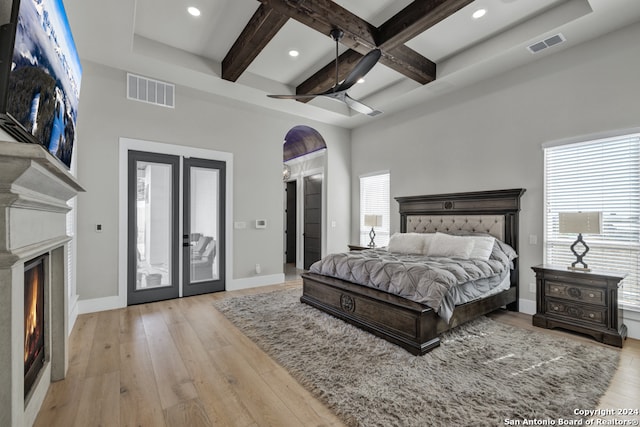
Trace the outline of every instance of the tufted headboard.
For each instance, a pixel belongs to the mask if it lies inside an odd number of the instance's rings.
[[[407,215],[406,220],[406,232],[427,233],[457,231],[463,231],[485,233],[489,234],[500,240],[504,240],[505,236],[505,217],[502,215]]]
[[[486,232],[508,244],[518,251],[518,214],[520,210],[520,199],[525,190],[521,189],[487,191],[403,197],[395,197],[398,202],[401,219],[400,232],[429,232],[459,230]]]

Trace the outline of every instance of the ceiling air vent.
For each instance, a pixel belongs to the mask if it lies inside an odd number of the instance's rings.
[[[529,51],[534,54],[539,52],[547,48],[561,43],[567,40],[565,38],[561,33],[555,35],[541,41],[535,43],[527,47]]]
[[[175,85],[173,84],[151,79],[133,74],[127,73],[127,98],[130,99],[152,104],[171,108],[175,108]]]

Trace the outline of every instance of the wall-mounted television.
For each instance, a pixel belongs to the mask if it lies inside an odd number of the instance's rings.
[[[62,0],[0,0],[3,4],[0,8],[0,120],[0,127],[19,142],[37,143],[43,146],[69,168],[71,163],[76,134],[77,115],[82,69]]]

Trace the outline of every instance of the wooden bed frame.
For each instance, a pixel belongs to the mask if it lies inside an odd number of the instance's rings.
[[[303,273],[303,293],[301,301],[344,320],[404,348],[415,355],[423,355],[439,345],[442,333],[463,323],[505,306],[512,311],[518,311],[518,264],[516,259],[510,276],[511,284],[510,288],[489,297],[457,306],[448,324],[429,307],[379,290],[338,279],[307,272]],[[409,219],[416,216],[462,216],[495,215],[504,216],[503,240],[518,252],[518,215],[520,208],[520,198],[525,189],[504,190],[405,197],[397,197],[401,219],[401,232],[406,232]]]

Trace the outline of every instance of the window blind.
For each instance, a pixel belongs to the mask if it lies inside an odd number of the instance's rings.
[[[640,264],[640,133],[622,136],[544,148],[545,173],[545,263],[566,266],[577,260],[569,248],[578,236],[559,233],[558,212],[602,211],[602,233],[582,236],[590,249],[584,260],[592,269],[622,272],[627,274],[618,298],[622,308],[640,310],[640,287],[638,283]],[[575,252],[582,253],[582,248],[578,245]]]
[[[375,234],[375,242],[376,246],[385,246],[388,244],[390,231],[390,173],[382,173],[381,174],[369,175],[360,177],[360,245],[367,246],[371,240],[369,236],[371,228],[365,226],[364,215],[382,215],[382,226],[374,228]]]

